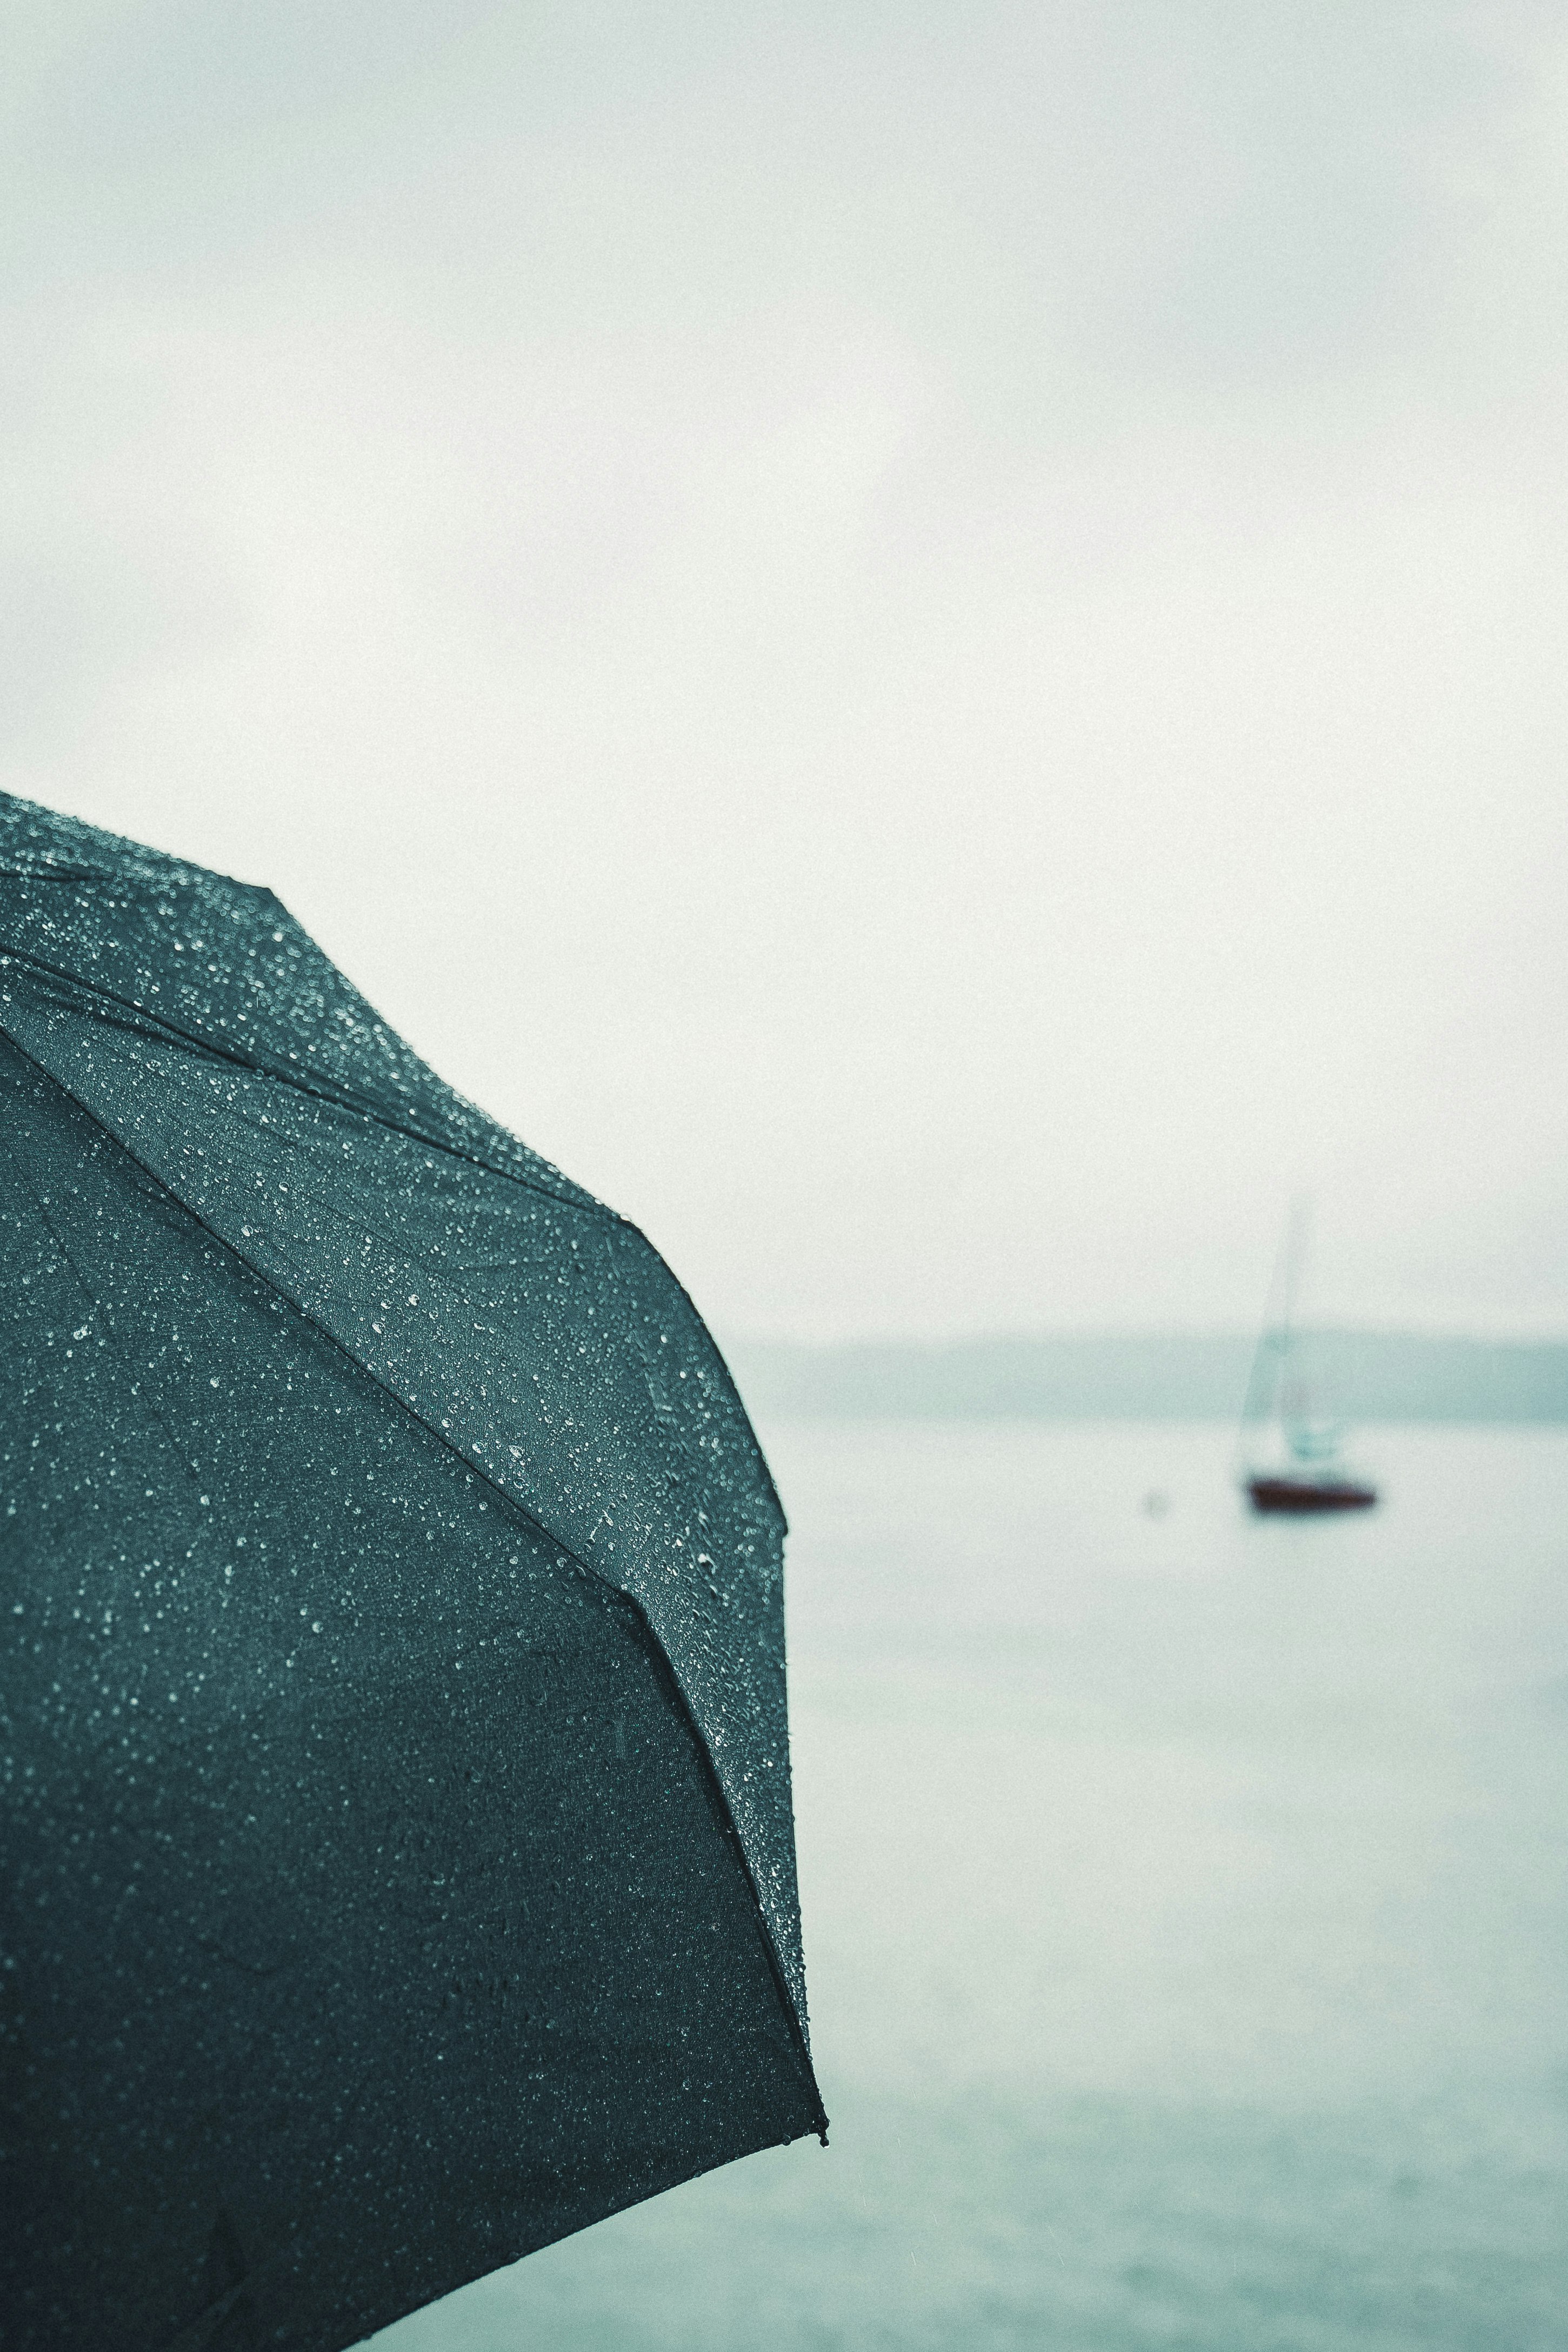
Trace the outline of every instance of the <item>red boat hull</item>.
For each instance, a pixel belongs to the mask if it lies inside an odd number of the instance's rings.
[[[1367,1508],[1377,1503],[1376,1489],[1347,1480],[1317,1480],[1282,1475],[1259,1475],[1245,1482],[1253,1510],[1261,1513],[1312,1514]]]

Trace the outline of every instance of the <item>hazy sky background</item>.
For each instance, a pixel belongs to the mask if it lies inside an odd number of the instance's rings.
[[[443,1074],[646,1228],[721,1332],[820,1335],[1251,1321],[1291,1190],[1316,1192],[1320,1313],[1439,1327],[1568,1331],[1568,1089],[1566,1086],[1568,8],[1424,0],[1100,0],[1097,5],[478,5],[476,0],[10,0],[2,46],[4,786],[252,879],[266,879]]]

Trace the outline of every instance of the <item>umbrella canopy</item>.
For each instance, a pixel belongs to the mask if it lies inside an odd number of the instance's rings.
[[[0,1563],[6,1855],[0,2050],[5,2074],[0,2278],[10,2344],[172,2352],[341,2347],[476,2275],[725,2160],[826,2126],[808,2054],[788,1756],[781,1587],[782,1515],[748,1421],[694,1307],[642,1235],[446,1088],[389,1030],[266,889],[246,887],[0,795]]]

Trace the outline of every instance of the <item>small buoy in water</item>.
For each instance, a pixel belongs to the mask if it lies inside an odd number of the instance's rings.
[[[1170,1497],[1166,1492],[1152,1487],[1144,1495],[1142,1507],[1145,1515],[1154,1517],[1160,1517],[1166,1515],[1170,1507]]]

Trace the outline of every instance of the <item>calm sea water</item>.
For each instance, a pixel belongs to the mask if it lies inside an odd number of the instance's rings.
[[[1333,1524],[1252,1523],[1231,1493],[1222,1429],[780,1424],[763,1432],[793,1522],[789,1592],[798,1816],[814,2044],[833,2137],[733,2166],[480,2283],[377,2337],[378,2352],[741,2352],[741,2347],[1052,2347],[1055,2352],[1561,2352],[1568,2344],[1568,1433],[1369,1432],[1363,1452],[1387,1495],[1377,1514]]]

